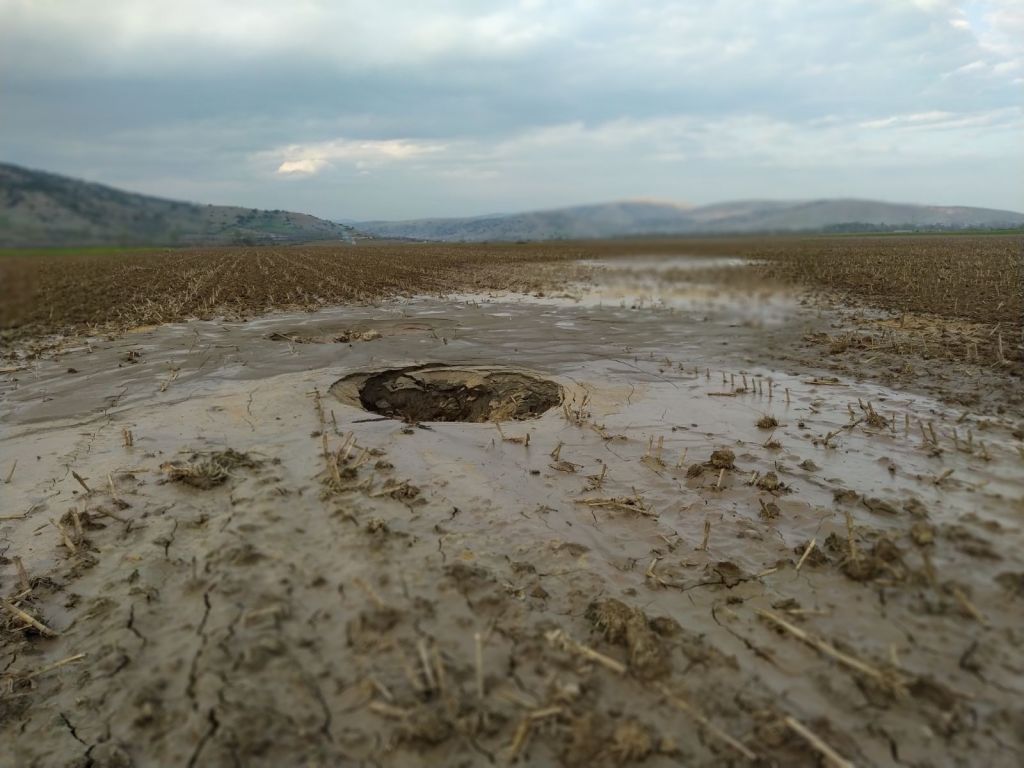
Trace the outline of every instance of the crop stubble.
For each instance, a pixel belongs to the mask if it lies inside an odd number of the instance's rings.
[[[409,294],[494,289],[541,290],[574,259],[609,256],[673,254],[738,255],[760,260],[765,276],[813,285],[880,307],[1003,326],[1008,336],[1021,322],[1022,238],[1012,236],[796,237],[619,240],[533,243],[435,244],[373,241],[350,245],[190,249],[128,253],[121,251],[6,256],[0,259],[0,326],[19,335],[83,329],[107,325],[124,327],[223,314],[244,316],[280,308],[315,308],[333,303],[362,302]]]

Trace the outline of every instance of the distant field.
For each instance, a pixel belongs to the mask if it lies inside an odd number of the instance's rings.
[[[393,296],[479,290],[542,290],[568,274],[567,261],[608,256],[674,254],[739,255],[767,261],[767,277],[819,287],[889,309],[924,312],[992,324],[1019,325],[1021,314],[1021,238],[1017,236],[921,236],[666,239],[490,244],[425,244],[370,241],[354,245],[273,246],[188,249],[25,249],[0,252],[0,324],[7,338],[62,331],[108,330],[222,314],[239,317],[285,308],[313,309],[330,304],[373,301]]]
[[[30,248],[16,247],[0,247],[0,259],[15,257],[81,256],[103,256],[127,254],[138,254],[169,250],[168,248],[156,247],[106,246],[89,246],[85,247],[65,246],[63,247],[34,247]]]
[[[986,323],[1003,323],[1020,328],[1022,307],[1022,236],[936,236],[819,238],[787,241],[764,241],[749,253],[770,262],[768,275],[825,288],[887,309],[923,312]]]
[[[219,314],[242,317],[277,309],[313,309],[330,304],[373,301],[392,296],[494,288],[527,289],[548,283],[541,268],[521,269],[522,265],[557,262],[586,255],[581,248],[570,246],[465,246],[368,243],[360,246],[320,245],[282,247],[243,247],[137,251],[100,248],[80,250],[25,251],[0,259],[0,323],[9,337],[58,332],[76,332],[97,328],[114,330]]]

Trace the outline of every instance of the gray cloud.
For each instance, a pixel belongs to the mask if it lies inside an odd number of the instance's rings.
[[[64,3],[0,0],[0,157],[167,196],[277,208],[296,208],[331,217],[376,218],[468,214],[652,195],[697,203],[742,196],[798,197],[844,195],[1024,208],[1024,186],[1019,180],[1024,122],[1018,96],[1024,78],[1024,15],[1013,0],[855,0],[851,2],[565,2],[437,3],[180,1],[169,6],[140,0]]]

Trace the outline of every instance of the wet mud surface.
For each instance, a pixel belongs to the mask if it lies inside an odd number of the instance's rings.
[[[676,261],[595,266],[592,283],[558,296],[465,296],[264,317],[247,323],[192,322],[84,343],[0,379],[0,596],[0,763],[20,766],[647,765],[1020,765],[1024,756],[1024,447],[1020,412],[981,413],[821,364],[801,352],[806,337],[834,331],[840,315],[768,286],[715,283],[708,272],[729,266]],[[346,376],[427,366],[529,370],[560,387],[561,403],[530,418],[469,423],[385,418],[331,392]]]

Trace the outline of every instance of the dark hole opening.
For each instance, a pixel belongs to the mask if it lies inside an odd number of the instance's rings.
[[[359,399],[365,409],[382,415],[407,421],[479,422],[532,419],[560,404],[562,393],[559,384],[524,372],[496,369],[439,367],[435,366],[387,371],[368,376],[359,388]]]

